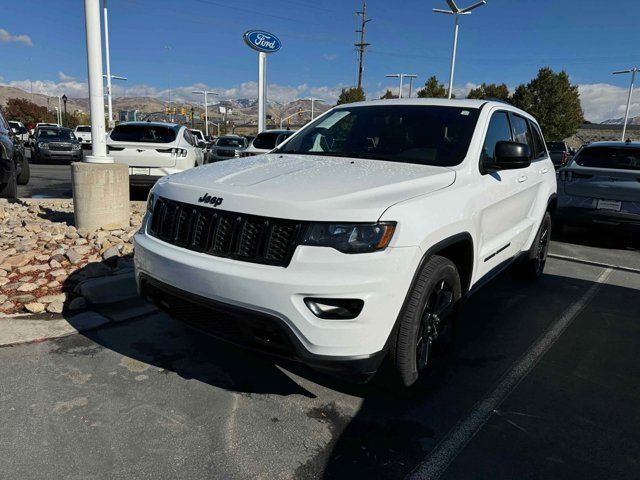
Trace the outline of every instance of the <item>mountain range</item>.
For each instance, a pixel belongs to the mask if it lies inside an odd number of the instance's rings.
[[[624,117],[620,117],[622,118],[610,119],[606,120],[600,123],[607,125],[622,125],[624,122]],[[628,121],[629,126],[630,125],[640,125],[640,116],[636,116],[634,117],[630,117]]]
[[[113,97],[113,109],[115,113],[125,110],[138,110],[145,113],[162,112],[169,102],[155,97],[144,96],[140,97]],[[277,121],[294,113],[290,123],[298,124],[308,121],[310,117],[310,112],[304,112],[299,116],[294,116],[297,111],[307,111],[311,108],[309,101],[296,100],[288,103],[268,102],[268,113]],[[220,118],[218,106],[223,106],[231,108],[233,112],[229,118],[236,118],[240,120],[249,117],[255,117],[258,112],[257,99],[234,99],[220,101],[219,103],[209,107],[209,114],[211,118]],[[0,106],[4,106],[10,98],[23,98],[53,111],[58,104],[58,97],[37,93],[30,93],[14,87],[0,85]],[[89,109],[89,98],[68,98],[66,111],[71,112],[79,111],[87,113]],[[316,116],[328,110],[332,106],[319,102],[315,102],[314,108]],[[191,105],[181,101],[177,101],[171,105],[176,106],[178,113],[183,105],[190,109]],[[199,115],[205,112],[203,108],[194,105],[194,114]]]

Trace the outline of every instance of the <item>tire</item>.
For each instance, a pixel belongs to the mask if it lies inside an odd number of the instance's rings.
[[[27,185],[29,181],[30,177],[30,168],[29,163],[27,159],[23,157],[22,160],[22,167],[21,172],[17,179],[17,184],[20,185]]]
[[[10,178],[8,182],[4,184],[0,184],[0,198],[7,198],[12,199],[17,197],[17,182],[15,169],[14,169]]]
[[[396,377],[405,388],[415,384],[421,376],[427,372],[432,365],[433,354],[436,350],[448,347],[450,343],[461,300],[461,283],[456,266],[448,258],[433,255],[422,267],[408,294],[408,300],[401,314],[396,334],[390,346],[389,357]]]
[[[542,275],[546,262],[552,229],[552,220],[549,212],[547,211],[544,216],[539,229],[525,260],[517,266],[519,276],[525,280],[533,281],[538,279]]]

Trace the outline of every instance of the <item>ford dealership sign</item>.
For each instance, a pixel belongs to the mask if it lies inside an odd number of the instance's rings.
[[[281,41],[274,35],[265,31],[257,30],[250,30],[245,33],[243,37],[246,44],[257,51],[267,53],[274,53],[281,49]]]

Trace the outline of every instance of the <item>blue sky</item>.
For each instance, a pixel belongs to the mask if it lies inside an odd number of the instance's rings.
[[[355,83],[355,11],[361,7],[360,0],[178,0],[109,0],[112,72],[127,76],[130,81],[119,83],[115,94],[167,96],[169,85],[178,97],[188,97],[195,84],[222,92],[222,97],[239,98],[256,96],[257,56],[242,41],[242,33],[249,28],[262,28],[278,35],[284,44],[281,51],[269,57],[269,98],[282,101],[313,95],[332,101],[341,87]],[[610,75],[613,70],[640,64],[637,29],[640,12],[639,0],[608,2],[597,0],[488,0],[487,5],[461,19],[458,64],[454,86],[461,94],[480,82],[505,82],[511,89],[533,77],[541,66],[567,70],[573,82],[580,85],[586,116],[598,120],[622,115],[629,77]],[[0,82],[46,93],[66,93],[70,96],[86,96],[86,64],[83,2],[76,0],[24,0],[3,11],[0,21]],[[405,72],[419,74],[418,84],[434,73],[444,83],[448,76],[453,20],[450,16],[432,14],[431,7],[447,8],[444,0],[409,0],[393,2],[372,0],[367,3],[370,17],[367,40],[372,44],[366,56],[365,88],[371,98],[397,83],[383,76],[387,73]],[[640,115],[640,93],[631,112]]]

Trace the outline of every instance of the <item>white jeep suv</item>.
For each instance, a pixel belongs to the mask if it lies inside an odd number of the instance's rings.
[[[107,146],[108,154],[114,158],[115,163],[123,163],[129,165],[129,173],[130,185],[134,187],[147,187],[152,185],[161,177],[186,170],[203,164],[204,156],[202,149],[197,146],[196,140],[188,128],[176,124],[147,122],[127,122],[116,125],[107,137]]]
[[[534,278],[543,273],[556,194],[556,176],[537,122],[530,115],[507,104],[492,101],[400,99],[349,104],[336,107],[303,128],[270,154],[216,163],[161,179],[151,191],[142,227],[135,237],[136,276],[141,294],[189,325],[226,340],[302,361],[315,368],[361,380],[369,379],[387,357],[405,386],[413,385],[428,365],[434,345],[446,339],[462,299],[515,260],[524,274]]]

